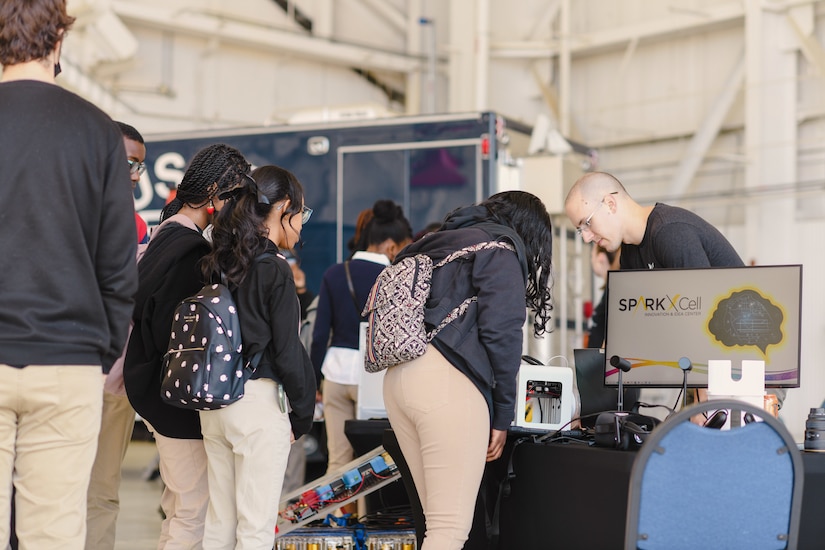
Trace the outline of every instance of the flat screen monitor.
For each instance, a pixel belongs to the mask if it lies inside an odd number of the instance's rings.
[[[762,360],[765,364],[765,387],[800,387],[800,350],[802,265],[777,265],[721,268],[667,269],[609,271],[607,281],[607,313],[605,385],[618,385],[620,371],[611,365],[609,359],[615,356],[628,360],[632,368],[622,375],[622,384],[657,387],[682,387],[684,372],[678,363],[689,361],[692,367],[687,376],[687,384],[692,387],[707,387],[708,360],[730,360],[734,377],[744,360]]]

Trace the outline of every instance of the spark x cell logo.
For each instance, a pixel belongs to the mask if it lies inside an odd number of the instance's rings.
[[[684,296],[678,294],[672,295],[666,295],[658,297],[620,298],[619,301],[619,311],[626,312],[635,312],[642,311],[646,314],[660,314],[673,315],[700,314],[702,307],[702,300],[701,296],[692,297]]]

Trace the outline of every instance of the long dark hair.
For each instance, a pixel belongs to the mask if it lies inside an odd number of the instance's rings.
[[[177,189],[176,197],[162,209],[160,220],[161,222],[180,211],[184,204],[197,208],[201,207],[214,197],[216,192],[220,189],[225,189],[238,184],[249,173],[250,165],[238,150],[225,144],[218,143],[210,145],[198,151],[192,159]]]
[[[551,318],[550,313],[553,309],[552,296],[552,247],[553,231],[551,218],[541,200],[534,195],[521,191],[507,191],[493,195],[481,203],[488,211],[494,222],[511,227],[521,238],[525,245],[528,270],[528,279],[526,287],[526,298],[528,307],[535,312],[534,333],[539,336],[552,329],[547,327]]]
[[[203,260],[201,265],[205,278],[210,279],[217,273],[223,273],[228,283],[237,286],[244,279],[255,258],[265,250],[267,233],[266,220],[275,204],[289,198],[290,202],[281,221],[283,227],[284,221],[303,214],[303,187],[293,173],[276,166],[268,165],[257,168],[238,185],[218,188],[218,197],[227,201],[213,219],[212,241],[213,249]]]

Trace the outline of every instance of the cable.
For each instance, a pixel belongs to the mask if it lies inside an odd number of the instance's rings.
[[[676,402],[672,408],[675,412],[683,393],[684,383],[683,381],[683,385],[679,390],[679,394],[677,395]],[[683,371],[683,375],[686,379],[687,374],[686,371]]]
[[[638,407],[652,408],[659,407],[666,409],[669,413],[669,414],[673,414],[675,413],[675,409],[665,406],[667,405],[659,404],[650,404],[642,402],[637,402],[636,405]],[[636,412],[638,411],[633,411]]]

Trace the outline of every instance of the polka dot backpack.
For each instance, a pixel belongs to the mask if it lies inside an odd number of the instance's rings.
[[[205,286],[196,294],[181,301],[175,309],[167,352],[164,356],[161,385],[161,397],[164,402],[180,408],[199,410],[213,410],[228,406],[244,396],[244,382],[249,378],[260,360],[261,352],[248,361],[244,360],[240,326],[236,306],[229,289],[224,284],[210,284]]]

